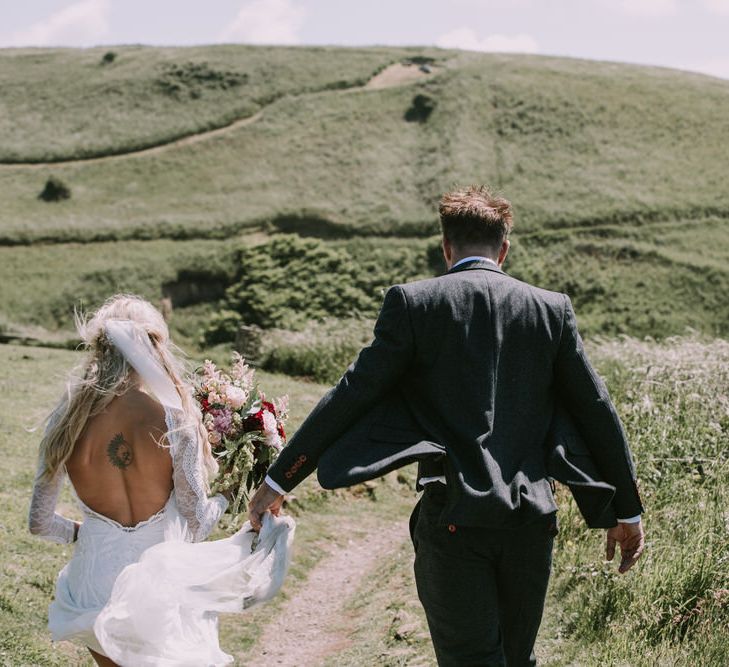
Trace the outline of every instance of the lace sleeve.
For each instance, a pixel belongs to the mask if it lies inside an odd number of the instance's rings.
[[[75,522],[56,513],[55,509],[65,478],[65,474],[59,470],[50,481],[41,479],[44,463],[41,459],[39,465],[34,484],[29,514],[29,528],[31,533],[53,542],[60,544],[73,543],[75,536]]]
[[[169,431],[168,436],[173,464],[173,479],[177,504],[180,512],[187,522],[194,541],[205,540],[227,507],[227,501],[221,494],[208,499],[204,481],[202,454],[198,435],[185,423],[181,412],[170,408],[165,408],[167,426]]]

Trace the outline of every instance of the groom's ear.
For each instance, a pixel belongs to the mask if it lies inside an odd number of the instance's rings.
[[[508,254],[510,247],[510,241],[507,239],[505,239],[502,244],[499,253],[497,263],[500,268],[502,266]]]
[[[448,239],[444,236],[441,243],[444,257],[446,264],[447,268],[450,269],[452,264],[452,247]]]

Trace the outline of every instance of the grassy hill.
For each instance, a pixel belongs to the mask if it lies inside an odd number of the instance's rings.
[[[199,266],[262,233],[293,232],[340,244],[355,237],[378,237],[381,248],[411,247],[437,235],[435,204],[440,193],[455,183],[486,182],[502,190],[515,204],[517,218],[510,272],[546,287],[571,292],[588,333],[679,334],[688,326],[723,336],[729,327],[729,313],[723,296],[729,286],[729,193],[726,189],[729,83],[704,76],[662,69],[554,58],[463,53],[430,49],[339,49],[224,46],[187,48],[118,47],[112,62],[103,62],[108,49],[1,50],[0,71],[4,112],[0,126],[0,275],[3,297],[0,323],[67,326],[71,299],[97,300],[101,292],[125,287],[157,298],[161,285],[189,263]],[[384,68],[413,61],[430,63],[431,73],[387,86],[367,85]],[[61,179],[71,190],[71,199],[50,204],[37,198],[49,175]],[[17,295],[25,292],[28,302],[43,301],[39,309],[25,309]],[[69,279],[53,280],[63,269]],[[396,280],[414,278],[404,271]]]

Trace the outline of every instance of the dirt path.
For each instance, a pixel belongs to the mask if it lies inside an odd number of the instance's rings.
[[[381,72],[370,79],[364,87],[367,90],[375,90],[408,84],[418,80],[426,78],[432,75],[435,70],[431,66],[425,69],[413,64],[406,65],[398,63],[390,66],[386,68]]]
[[[157,145],[127,152],[95,157],[44,162],[37,162],[0,163],[0,169],[25,169],[29,170],[78,165],[95,164],[116,160],[151,156],[218,137],[255,123],[261,118],[268,107],[264,107],[253,115],[236,120],[222,127],[192,134]],[[434,74],[436,69],[427,72],[414,65],[405,65],[397,63],[388,67],[373,77],[363,86],[358,86],[337,91],[319,91],[300,95],[339,94],[381,89],[391,87],[405,85]]]
[[[333,545],[329,548],[330,553],[312,570],[298,592],[285,603],[273,622],[267,625],[262,636],[245,661],[246,667],[261,667],[275,665],[279,667],[303,667],[320,665],[324,659],[344,649],[349,645],[350,617],[346,608],[352,595],[366,576],[376,571],[380,560],[408,539],[407,521],[398,521],[368,533],[365,537],[350,541],[345,547]]]

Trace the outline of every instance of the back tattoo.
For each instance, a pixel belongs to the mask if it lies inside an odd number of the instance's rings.
[[[123,433],[118,433],[111,440],[107,448],[107,454],[111,464],[124,471],[132,462],[134,458],[133,450],[124,438]]]

